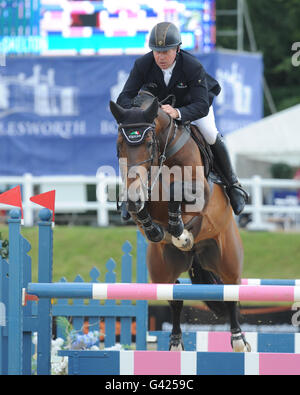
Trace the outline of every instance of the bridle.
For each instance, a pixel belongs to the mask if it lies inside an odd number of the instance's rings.
[[[118,126],[118,130],[122,135],[125,139],[126,142],[130,145],[138,145],[142,144],[147,133],[152,133],[153,141],[154,142],[153,147],[150,158],[147,159],[133,164],[127,165],[128,167],[129,168],[138,166],[146,163],[150,161],[152,166],[155,158],[155,149],[158,145],[155,130],[155,123],[150,124],[148,123],[140,123],[124,124],[120,123]],[[133,128],[146,128],[143,130],[143,134],[139,143],[132,143],[128,138],[125,132],[125,129],[131,129]],[[119,151],[118,153],[118,159],[119,157]]]
[[[160,149],[160,145],[156,135],[155,127],[156,127],[155,123],[150,124],[146,123],[120,124],[119,123],[118,129],[122,134],[126,141],[130,146],[130,143],[126,137],[126,133],[124,133],[124,129],[145,127],[146,128],[143,132],[143,136],[140,143],[142,143],[147,132],[148,133],[152,133],[153,143],[150,157],[142,161],[132,164],[127,165],[128,170],[132,168],[132,167],[136,167],[144,164],[150,162],[150,166],[147,172],[148,176],[148,183],[149,187],[145,186],[142,179],[141,181],[143,186],[148,192],[149,197],[157,182],[162,170],[164,163],[167,158],[166,153],[168,145],[173,141],[176,135],[177,129],[177,125],[173,121],[170,116],[169,123],[167,129],[167,135],[163,150]],[[152,183],[150,183],[152,174],[150,170],[154,163],[156,153],[160,154],[158,158],[158,171]],[[172,137],[170,138],[171,131],[174,124],[174,131]],[[119,151],[118,153],[118,159],[119,157]]]
[[[144,189],[148,191],[148,196],[150,196],[158,180],[165,162],[170,156],[172,156],[181,149],[190,137],[190,132],[184,127],[184,133],[181,135],[173,146],[169,148],[171,144],[176,138],[178,127],[177,123],[175,123],[170,115],[168,115],[169,119],[169,123],[165,133],[167,134],[163,149],[161,149],[155,130],[156,126],[155,122],[151,123],[139,123],[123,124],[121,122],[118,126],[118,130],[125,140],[128,145],[137,145],[142,144],[147,133],[152,133],[153,141],[152,151],[149,158],[139,162],[127,165],[128,169],[142,165],[146,163],[150,162],[150,166],[147,172],[148,174],[148,187],[141,181]],[[134,143],[127,138],[126,129],[136,128],[140,128],[144,128],[140,141],[138,143]],[[152,183],[150,183],[152,174],[150,170],[154,163],[157,152],[158,154],[158,170]],[[143,92],[153,97],[153,95],[146,91]],[[117,155],[119,159],[119,149]],[[173,125],[173,134],[171,135]],[[169,98],[168,96],[163,102]]]

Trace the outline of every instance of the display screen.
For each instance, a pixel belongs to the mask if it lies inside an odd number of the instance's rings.
[[[0,47],[1,53],[32,53],[44,55],[78,54],[137,54],[149,51],[148,45],[149,33],[155,24],[164,21],[171,21],[180,28],[182,36],[182,48],[206,53],[212,51],[215,46],[215,0],[151,0],[107,0],[97,1],[39,0],[0,0]]]

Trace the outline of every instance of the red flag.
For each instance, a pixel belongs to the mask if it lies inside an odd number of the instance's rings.
[[[53,213],[53,217],[52,221],[55,222],[55,190],[53,190],[48,192],[47,192],[31,197],[30,200],[31,201],[42,206],[43,207],[50,209]]]
[[[12,206],[19,207],[21,210],[21,217],[23,220],[23,212],[22,201],[20,185],[9,190],[4,192],[5,193],[0,194],[0,203],[7,204]]]

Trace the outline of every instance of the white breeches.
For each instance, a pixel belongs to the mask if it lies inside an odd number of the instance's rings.
[[[213,106],[210,106],[208,115],[207,116],[197,120],[196,120],[190,123],[195,124],[200,130],[207,143],[210,145],[214,144],[216,140],[218,132],[215,121]]]

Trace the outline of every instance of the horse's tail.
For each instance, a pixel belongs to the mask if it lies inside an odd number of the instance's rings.
[[[189,274],[192,284],[223,284],[220,278],[213,273],[206,270],[202,268],[197,255],[195,255],[190,269],[189,270]],[[219,301],[221,302],[215,301],[206,301],[204,302],[208,307],[209,309],[219,317],[223,317],[227,315],[228,309],[225,302]]]

